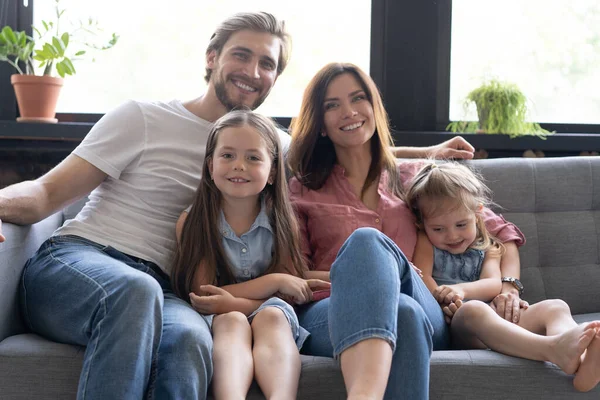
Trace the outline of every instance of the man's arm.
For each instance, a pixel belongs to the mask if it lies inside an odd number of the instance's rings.
[[[71,154],[49,172],[36,180],[18,183],[0,190],[0,220],[20,225],[33,224],[45,218],[87,194],[96,187],[107,177],[105,173],[87,161],[75,155]]]
[[[397,158],[415,158],[462,159],[473,159],[475,149],[463,138],[459,136],[456,136],[437,145],[425,147],[408,147],[404,146],[400,147],[393,147],[392,151]]]

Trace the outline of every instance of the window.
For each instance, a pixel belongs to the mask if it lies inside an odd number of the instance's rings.
[[[600,124],[600,74],[597,69],[600,64],[600,2],[596,0],[559,1],[537,0],[506,0],[502,1],[480,0],[454,0],[452,4],[451,70],[450,79],[450,120],[464,119],[463,100],[470,91],[480,85],[483,80],[493,78],[516,83],[531,101],[529,119],[536,122],[567,124]],[[474,107],[466,118],[477,120]]]
[[[57,109],[58,113],[104,113],[127,99],[148,100],[192,99],[205,91],[205,49],[214,28],[219,22],[236,11],[267,11],[285,20],[292,37],[292,53],[290,62],[268,98],[258,111],[273,116],[295,116],[299,110],[303,90],[316,71],[328,62],[337,61],[353,62],[368,72],[370,60],[371,16],[371,1],[349,2],[345,0],[287,2],[279,0],[232,0],[222,1],[172,0],[168,3],[143,0],[61,0],[60,4],[69,20],[87,19],[90,15],[97,19],[107,33],[116,32],[120,35],[119,43],[113,49],[97,54],[95,62],[83,61],[74,64],[78,74],[66,78]],[[52,17],[54,1],[35,1],[34,14],[34,26]]]

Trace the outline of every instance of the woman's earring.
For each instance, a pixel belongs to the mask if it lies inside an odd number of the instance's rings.
[[[321,136],[324,137],[328,136],[327,135],[325,132],[321,132]]]

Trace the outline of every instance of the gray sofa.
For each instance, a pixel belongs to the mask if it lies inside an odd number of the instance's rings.
[[[519,226],[527,238],[527,244],[520,250],[525,297],[531,303],[550,298],[560,298],[568,303],[579,322],[600,319],[600,157],[538,159],[499,159],[475,161],[474,165],[482,171],[494,193],[494,199],[502,208],[501,213]],[[64,213],[58,213],[33,226],[20,227],[3,223],[3,231],[8,240],[0,246],[0,399],[74,399],[83,355],[82,347],[51,342],[26,330],[19,316],[17,290],[23,263],[64,219]],[[430,394],[432,399],[599,399],[600,388],[585,394],[574,392],[571,379],[552,364],[519,359],[484,350],[464,351],[435,351],[432,358]],[[303,356],[303,367],[298,399],[344,399],[345,395],[343,379],[333,359]],[[260,391],[254,387],[249,398],[261,399]]]

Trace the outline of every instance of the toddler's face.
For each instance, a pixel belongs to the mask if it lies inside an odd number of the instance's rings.
[[[476,217],[476,212],[463,207],[450,204],[448,207],[439,207],[439,205],[435,208],[431,207],[427,200],[424,199],[419,202],[419,207],[423,213],[423,224],[427,235],[432,244],[439,249],[447,251],[453,254],[460,254],[465,252],[475,241],[477,236]],[[425,211],[435,209],[435,212],[428,216]]]

